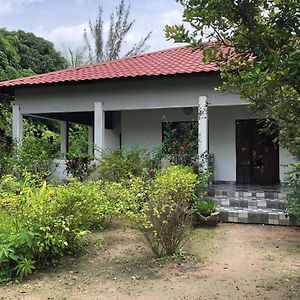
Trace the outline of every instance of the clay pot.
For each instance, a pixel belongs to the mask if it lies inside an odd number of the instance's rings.
[[[219,211],[214,211],[216,212],[204,215],[198,212],[195,212],[194,215],[193,219],[193,223],[195,227],[202,226],[208,226],[210,227],[217,226],[219,219]]]

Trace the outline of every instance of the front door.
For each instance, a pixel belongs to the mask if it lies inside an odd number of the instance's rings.
[[[279,184],[279,149],[277,144],[273,142],[275,135],[269,135],[261,131],[264,126],[264,120],[236,120],[236,147],[237,163],[236,167],[237,183],[246,184]]]

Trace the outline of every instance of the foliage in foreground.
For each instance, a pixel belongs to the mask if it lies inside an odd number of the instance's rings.
[[[290,189],[290,193],[288,195],[288,202],[287,207],[289,212],[296,217],[298,223],[300,224],[300,162],[299,162],[292,165],[291,166],[291,170],[289,174],[288,181]]]
[[[59,257],[67,253],[76,251],[80,246],[80,239],[89,229],[98,228],[103,228],[109,222],[112,209],[108,198],[98,187],[101,183],[96,183],[82,184],[78,182],[72,182],[66,185],[60,186],[47,186],[45,182],[41,187],[20,186],[17,181],[11,177],[6,179],[5,184],[1,184],[0,205],[0,281],[5,281],[16,275],[25,276],[29,274],[36,268],[55,263]]]
[[[10,175],[4,177],[0,183],[0,281],[6,281],[17,275],[23,277],[44,266],[57,263],[59,258],[64,255],[79,250],[81,245],[80,238],[90,230],[107,227],[114,216],[128,217],[143,234],[154,253],[159,257],[176,253],[187,235],[191,217],[191,209],[196,190],[200,190],[198,182],[203,183],[202,177],[208,178],[205,174],[197,176],[190,167],[180,166],[172,166],[167,169],[156,173],[153,177],[128,175],[124,178],[117,181],[101,180],[91,181],[83,183],[73,180],[63,185],[56,186],[44,184],[37,186],[38,182],[28,175],[22,182]]]
[[[197,183],[197,176],[191,168],[182,166],[173,166],[158,174],[154,180],[148,183],[144,188],[142,192],[143,204],[128,212],[130,219],[135,222],[136,226],[143,234],[154,253],[159,257],[174,254],[179,248],[187,234],[191,218],[190,207],[194,196]]]

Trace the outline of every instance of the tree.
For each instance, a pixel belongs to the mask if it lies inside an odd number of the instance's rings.
[[[52,43],[42,38],[36,36],[32,33],[21,31],[23,30],[13,31],[8,31],[2,28],[0,31],[0,53],[6,53],[6,57],[5,61],[8,65],[9,68],[12,67],[18,72],[7,76],[10,79],[27,76],[27,75],[40,74],[58,70],[65,68],[67,65],[65,60],[61,54],[55,49]],[[0,62],[3,62],[2,58]]]
[[[14,42],[15,44],[17,39],[15,36],[8,36],[4,35],[2,30],[0,30],[0,81],[2,81],[33,74],[33,70],[22,70],[20,67],[20,57],[17,51],[14,46]]]
[[[219,65],[223,84],[220,90],[232,91],[240,94],[241,98],[250,102],[253,109],[267,117],[269,125],[267,129],[271,131],[275,124],[279,133],[279,143],[296,155],[300,155],[300,70],[299,66],[300,56],[300,0],[177,0],[184,7],[183,20],[189,24],[189,29],[184,25],[166,26],[166,35],[168,39],[173,39],[177,42],[186,42],[194,47],[204,49],[204,62],[214,62]]]
[[[78,47],[74,49],[70,48],[64,49],[64,57],[67,62],[67,66],[70,68],[78,67],[87,64],[86,52],[87,48],[85,47]]]
[[[23,31],[8,31],[2,28],[0,31],[0,81],[8,80],[41,73],[49,72],[61,69],[66,67],[66,62],[59,52],[55,50],[54,45],[50,42],[38,37],[31,33],[27,33]],[[7,166],[5,158],[10,152],[12,143],[11,121],[12,117],[10,105],[12,98],[6,95],[0,95],[0,175],[6,172],[6,166]]]
[[[121,0],[120,4],[116,7],[115,11],[110,16],[109,31],[106,41],[104,38],[104,30],[103,9],[100,5],[98,16],[95,21],[95,24],[89,21],[89,33],[87,28],[84,33],[84,38],[86,46],[88,50],[88,62],[92,63],[112,60],[120,58],[121,55],[126,57],[142,53],[148,50],[150,48],[146,44],[152,34],[150,32],[123,55],[121,54],[125,43],[125,39],[134,24],[135,20],[129,21],[130,8],[129,4],[126,8],[124,0]],[[90,31],[92,41],[90,41],[89,34]]]

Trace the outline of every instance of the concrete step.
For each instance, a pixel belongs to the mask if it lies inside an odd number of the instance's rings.
[[[220,215],[220,221],[225,222],[236,223],[259,224],[279,225],[290,226],[295,226],[296,224],[295,219],[286,212],[280,209],[252,209],[240,207],[219,207]]]
[[[286,199],[287,194],[286,192],[282,192],[262,191],[257,192],[251,191],[241,191],[227,190],[209,189],[208,194],[208,196],[218,198],[241,198],[245,199],[249,198],[251,199],[255,198],[260,199],[276,199],[281,200]]]
[[[235,198],[225,197],[221,198],[217,197],[207,197],[211,200],[218,206],[225,207],[237,207],[253,209],[277,209],[284,210],[285,208],[285,200],[281,199],[277,199],[259,198],[261,199],[253,198]]]
[[[258,224],[283,225],[296,225],[295,219],[286,212],[285,205],[286,198],[289,191],[288,187],[284,185],[279,186],[266,186],[246,185],[224,184],[214,184],[210,186],[207,198],[213,201],[219,209],[220,213],[220,220],[224,222]]]

